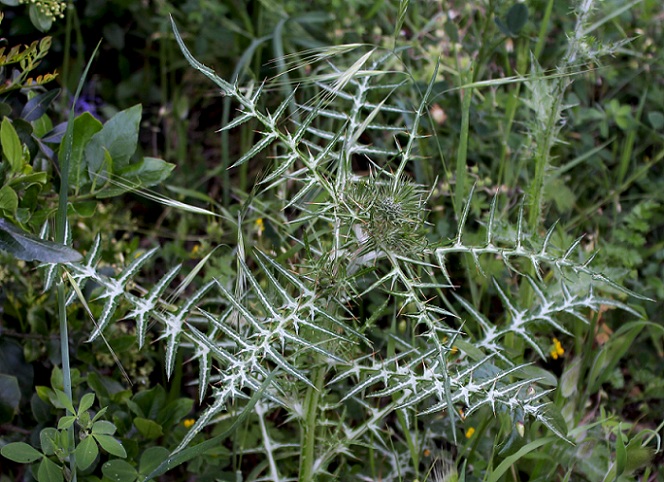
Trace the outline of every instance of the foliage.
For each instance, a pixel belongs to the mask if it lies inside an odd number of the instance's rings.
[[[2,449],[2,455],[13,461],[21,463],[30,463],[39,460],[39,467],[36,471],[38,481],[43,482],[64,480],[63,474],[64,468],[48,456],[55,456],[61,465],[75,452],[77,468],[83,472],[92,468],[98,457],[100,448],[112,455],[123,458],[127,455],[124,446],[113,437],[117,429],[112,423],[101,419],[108,407],[104,407],[92,417],[88,409],[94,404],[95,394],[89,393],[83,396],[76,410],[63,391],[46,389],[41,392],[49,398],[54,405],[61,405],[75,415],[61,416],[56,429],[51,427],[42,429],[40,436],[42,452],[36,450],[28,444],[21,442],[7,444]],[[81,442],[74,448],[69,446],[69,441],[66,430],[75,423],[80,427]]]
[[[86,233],[77,243],[85,258],[31,258],[64,264],[46,266],[45,286],[65,291],[56,274],[62,268],[70,287],[61,304],[75,321],[90,316],[91,327],[72,320],[77,341],[123,340],[126,353],[161,364],[173,388],[168,396],[160,381],[133,394],[110,377],[100,384],[93,367],[103,362],[100,354],[85,355],[88,386],[106,406],[129,457],[96,465],[96,475],[119,480],[147,480],[183,463],[202,479],[243,480],[581,480],[649,480],[657,466],[662,393],[656,368],[663,345],[654,299],[661,299],[661,141],[657,83],[648,83],[649,69],[662,69],[647,41],[662,38],[654,2],[621,5],[584,0],[574,5],[574,16],[554,1],[433,6],[404,1],[394,5],[351,1],[338,16],[299,11],[290,3],[251,2],[246,11],[231,3],[188,2],[175,12],[171,38],[165,10],[150,18],[139,3],[127,8],[144,30],[160,31],[160,69],[173,58],[175,42],[190,65],[220,89],[221,144],[205,156],[184,141],[194,104],[214,105],[199,80],[186,73],[160,78],[162,108],[176,113],[177,150],[189,162],[168,185],[173,199],[144,188],[164,182],[173,166],[156,158],[131,158],[140,145],[141,105],[106,108],[106,124],[87,112],[70,119],[71,145],[59,140],[50,149],[69,156],[70,227]],[[112,232],[91,216],[84,231],[76,220],[80,213],[119,216],[104,199],[131,191],[167,206],[156,226],[145,226],[151,240],[161,236],[162,245],[125,239],[107,248]],[[48,172],[31,205],[7,205],[2,232],[27,251],[44,242],[13,224],[38,229],[50,215],[47,193],[53,178]],[[3,305],[25,308],[30,297],[42,300],[29,325],[51,309],[52,299],[38,298],[39,279],[12,267],[11,282],[27,280]],[[2,124],[3,165],[8,172],[28,150],[13,117]],[[10,421],[24,398],[17,376],[8,374],[2,414]],[[197,384],[200,407],[186,429],[177,425],[191,408],[190,398],[178,398],[183,376]],[[236,69],[206,67],[217,60],[214,45],[227,40],[223,55],[236,56]],[[91,455],[97,440],[88,421],[79,419],[80,433],[91,435],[76,449]],[[619,76],[638,57],[645,80],[625,84]],[[336,46],[321,47],[331,40],[311,31],[319,22],[329,26]],[[639,12],[645,38],[630,38],[636,23],[629,9]],[[59,238],[43,250],[75,254]],[[214,25],[202,13],[225,27],[219,38],[209,35]],[[154,339],[163,343],[163,362],[154,353]],[[635,367],[633,349],[649,369]],[[286,56],[306,44],[315,49]],[[277,61],[267,64],[269,44]],[[72,404],[67,422],[79,417]],[[182,367],[185,355],[198,365]]]

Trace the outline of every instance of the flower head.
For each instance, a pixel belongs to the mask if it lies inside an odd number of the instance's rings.
[[[555,360],[556,360],[564,355],[565,351],[560,342],[557,338],[553,338],[553,344],[550,350],[551,357]]]

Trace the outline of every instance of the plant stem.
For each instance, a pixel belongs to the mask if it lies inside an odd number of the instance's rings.
[[[466,88],[461,90],[461,95],[463,95],[462,104],[462,118],[459,145],[457,153],[456,172],[455,201],[455,209],[458,219],[464,205],[463,201],[465,194],[465,183],[467,167],[467,155],[469,122],[469,113],[473,90],[472,88]],[[462,82],[471,81],[473,74],[473,66],[466,75],[462,77]]]
[[[69,171],[73,142],[73,123],[75,115],[74,107],[79,97],[91,63],[99,48],[101,41],[96,47],[79,81],[68,116],[68,121],[63,144],[60,154],[60,187],[58,199],[58,208],[56,214],[56,241],[65,245],[67,228],[67,216],[69,181]],[[69,354],[69,344],[66,305],[66,299],[64,285],[60,276],[58,276],[57,287],[57,292],[63,377],[63,390],[73,406],[73,401]],[[70,467],[73,481],[77,480],[74,449],[75,445],[74,429],[73,425],[68,428],[70,455]],[[62,273],[63,268],[59,267],[58,274]]]
[[[63,377],[63,390],[69,400],[73,402],[71,375],[70,368],[67,318],[66,307],[66,300],[63,281],[60,279],[57,283],[57,292],[59,315],[60,342]],[[75,446],[74,427],[72,424],[67,430],[67,436],[69,440],[70,454],[70,468],[72,475],[72,480],[76,482],[77,478],[74,450]],[[70,413],[66,409],[66,415],[75,415]]]
[[[324,387],[324,382],[326,371],[321,365],[314,370],[314,382],[315,388],[309,387],[307,391],[304,408],[306,412],[305,426],[302,428],[303,432],[301,449],[299,479],[300,482],[310,482],[312,480],[313,466],[315,459],[316,434],[318,407],[321,392]]]
[[[547,27],[550,21],[551,16],[554,2],[553,0],[549,0],[547,4],[543,18],[541,24],[537,42],[534,52],[535,58],[539,58],[544,46],[544,43],[546,39]]]

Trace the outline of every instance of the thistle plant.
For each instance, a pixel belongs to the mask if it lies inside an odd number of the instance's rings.
[[[222,79],[192,55],[173,22],[174,36],[188,63],[214,83],[236,108],[235,118],[221,129],[227,132],[249,122],[257,126],[255,145],[235,162],[235,168],[263,154],[269,161],[256,188],[236,217],[222,212],[221,221],[237,230],[234,276],[200,283],[188,275],[189,294],[171,300],[171,285],[184,269],[181,265],[167,269],[156,285],[143,287],[137,280],[141,269],[158,255],[159,247],[138,253],[114,276],[104,276],[98,268],[103,240],[99,236],[82,262],[65,264],[74,289],[67,298],[68,307],[77,302],[85,285],[93,285],[98,314],[89,340],[96,340],[115,319],[134,320],[140,347],[153,323],[165,348],[164,363],[167,376],[172,378],[181,350],[198,363],[198,389],[202,412],[169,458],[144,479],[155,477],[209,447],[208,441],[192,447],[193,440],[213,423],[234,416],[233,431],[247,423],[261,434],[256,445],[236,447],[239,454],[256,456],[258,461],[244,480],[410,480],[424,476],[422,454],[447,443],[457,447],[461,458],[477,447],[462,449],[464,420],[477,416],[485,421],[477,430],[506,443],[506,451],[520,443],[572,445],[577,439],[554,400],[558,378],[536,364],[547,359],[551,337],[574,336],[580,329],[592,331],[593,315],[610,306],[638,319],[640,315],[625,299],[642,297],[604,275],[582,248],[583,237],[561,245],[565,236],[555,224],[539,233],[540,210],[544,171],[551,159],[551,149],[561,128],[562,97],[583,47],[583,27],[577,27],[559,74],[544,75],[533,56],[531,77],[522,79],[532,94],[524,105],[534,113],[530,126],[532,135],[542,134],[530,193],[506,219],[496,219],[504,199],[497,193],[478,209],[475,189],[467,191],[452,239],[441,239],[427,221],[435,189],[412,181],[412,163],[423,160],[418,146],[426,134],[420,123],[430,105],[436,71],[417,105],[406,105],[401,94],[414,82],[401,68],[398,52],[347,45],[326,54],[313,53],[311,81],[273,107],[260,107],[269,84],[239,85]],[[272,246],[252,246],[246,238],[248,221],[265,217],[276,231]],[[500,309],[486,309],[476,291],[491,292]],[[582,2],[578,25],[587,25],[590,6]],[[462,284],[473,278],[462,274],[476,272],[483,286]],[[491,480],[497,480],[508,467],[500,464]]]
[[[571,106],[564,105],[564,94],[575,78],[575,73],[600,62],[602,58],[615,52],[629,42],[629,38],[613,44],[603,44],[590,34],[598,27],[599,23],[591,24],[592,15],[597,7],[595,0],[579,0],[575,6],[576,22],[573,30],[568,36],[568,43],[566,51],[556,68],[555,75],[546,76],[535,56],[531,55],[531,69],[530,78],[525,84],[530,94],[528,98],[523,100],[524,105],[533,112],[528,124],[528,136],[534,147],[534,159],[535,167],[534,176],[529,192],[531,206],[528,217],[528,225],[531,230],[538,228],[542,211],[542,194],[544,190],[546,171],[552,166],[554,157],[552,151],[555,144],[560,141],[558,135],[564,123],[564,111]]]

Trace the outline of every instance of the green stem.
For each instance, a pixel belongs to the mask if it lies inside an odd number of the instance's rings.
[[[80,94],[91,63],[99,48],[98,44],[79,81],[78,85],[68,117],[67,127],[60,155],[60,186],[58,202],[58,208],[56,214],[56,241],[61,244],[65,244],[66,237],[69,182],[69,170],[73,144],[73,131],[74,107]],[[65,288],[60,277],[57,283],[57,292],[62,365],[63,377],[63,386],[64,392],[73,406],[73,400],[69,353],[69,344],[67,320]],[[74,449],[75,445],[74,429],[72,424],[67,431],[70,444],[70,467],[73,481],[77,480]],[[62,270],[58,269],[60,275]]]
[[[402,429],[402,435],[405,440],[409,450],[412,462],[412,466],[415,470],[415,478],[419,477],[419,451],[413,439],[417,437],[407,419],[403,410],[396,410],[397,419]],[[388,344],[387,348],[388,358],[394,357],[396,353],[396,344],[393,336],[388,339]],[[398,314],[395,307],[395,312],[393,313],[390,330],[391,333],[398,333],[398,323],[397,325]],[[392,395],[393,403],[398,403],[398,395],[396,394]],[[415,424],[413,429],[418,430],[416,428],[417,424]]]
[[[300,464],[299,482],[311,482],[313,473],[313,465],[315,461],[316,433],[317,424],[318,406],[320,395],[324,387],[324,381],[326,372],[325,368],[321,366],[314,370],[314,383],[315,387],[308,387],[304,408],[306,412],[305,426],[302,428],[303,432],[301,449]]]
[[[505,112],[506,126],[504,132],[502,146],[498,166],[498,172],[497,185],[505,184],[511,188],[517,185],[519,181],[518,176],[519,171],[514,169],[513,163],[507,161],[509,147],[509,140],[516,114],[517,108],[520,104],[520,94],[521,84],[517,83],[512,95],[508,100]],[[528,56],[527,51],[527,44],[524,38],[518,40],[516,57],[517,59],[516,74],[520,75],[524,75],[527,65]]]
[[[457,153],[456,172],[455,201],[455,210],[458,218],[463,210],[465,191],[465,185],[467,166],[467,152],[468,142],[469,120],[469,114],[473,90],[472,88],[465,88],[460,91],[463,96],[462,103],[462,118],[459,145]],[[474,69],[471,67],[470,71],[466,76],[462,77],[462,84],[467,80],[472,79]]]
[[[68,80],[70,68],[71,36],[74,8],[71,2],[67,5],[66,12],[66,20],[65,37],[63,57],[63,64],[61,78],[63,88],[66,93],[68,86]],[[61,103],[61,111],[66,112],[66,105],[68,96],[63,94],[60,99]]]
[[[72,386],[69,354],[68,331],[65,290],[62,280],[57,281],[57,293],[59,313],[60,331],[60,341],[62,365],[63,377],[63,390],[68,399],[73,402]],[[72,425],[67,430],[67,436],[69,440],[70,454],[70,468],[72,475],[72,480],[76,482],[77,476],[75,458],[75,441],[74,426]],[[67,410],[65,415],[74,415]]]
[[[544,135],[538,144],[535,162],[535,175],[532,183],[530,187],[530,208],[528,214],[528,227],[531,232],[535,232],[539,225],[543,200],[544,180],[546,170],[550,162],[551,156],[551,150],[555,135],[555,124],[558,120],[560,116],[560,108],[565,87],[563,83],[559,84],[556,99],[544,130]]]
[[[595,312],[590,321],[590,325],[584,348],[583,347],[582,354],[581,365],[579,369],[579,380],[582,380],[586,378],[592,366],[594,356],[597,352],[597,350],[593,350],[593,347],[597,325],[599,318],[599,312]],[[576,417],[580,420],[583,414],[583,411],[591,395],[590,390],[590,384],[588,383],[583,390],[579,392],[579,398],[576,405],[579,409]]]
[[[534,57],[538,59],[544,47],[544,43],[546,39],[547,27],[549,23],[553,8],[554,0],[549,0],[547,4],[543,19],[541,24],[537,43],[534,52]]]

